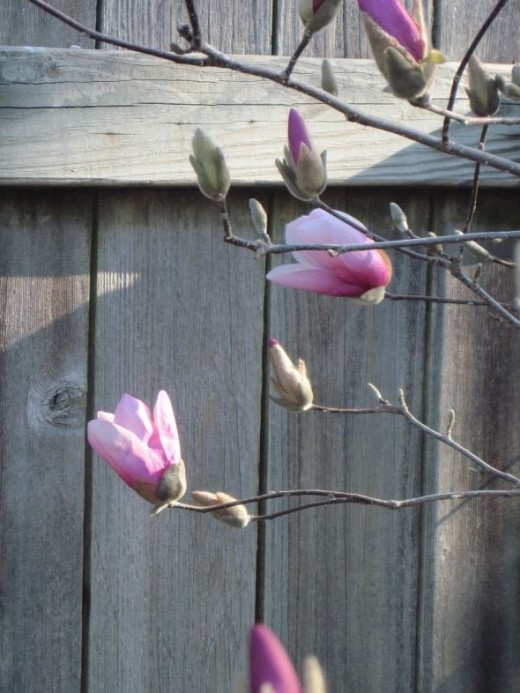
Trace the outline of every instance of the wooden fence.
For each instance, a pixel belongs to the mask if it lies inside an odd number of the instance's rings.
[[[469,163],[437,155],[416,144],[345,122],[311,100],[256,79],[215,71],[201,72],[118,51],[93,51],[94,44],[22,0],[4,0],[0,33],[0,229],[0,427],[0,692],[5,693],[111,693],[230,692],[247,669],[247,634],[256,618],[276,630],[298,667],[306,654],[316,653],[328,674],[331,693],[512,693],[520,689],[519,506],[515,500],[459,502],[398,511],[359,506],[315,509],[238,532],[204,517],[170,510],[150,520],[148,508],[85,446],[85,425],[97,409],[112,410],[125,390],[151,403],[161,387],[172,394],[190,486],[249,496],[262,489],[333,488],[399,499],[440,490],[503,487],[392,416],[337,417],[318,413],[292,414],[269,402],[265,342],[269,335],[306,360],[319,403],[358,406],[370,405],[369,380],[392,400],[403,387],[415,415],[444,429],[449,407],[457,410],[456,439],[504,470],[520,472],[520,349],[515,331],[480,308],[388,300],[375,308],[265,285],[265,270],[282,260],[261,258],[224,244],[216,210],[197,192],[187,160],[193,130],[201,124],[225,150],[235,184],[229,201],[233,222],[243,235],[253,234],[246,200],[255,195],[268,207],[273,236],[280,239],[285,222],[308,210],[282,189],[272,160],[282,152],[288,108],[298,104],[320,146],[329,150],[331,183],[325,199],[392,239],[388,202],[400,203],[417,233],[450,231],[464,223],[473,168]],[[335,59],[343,93],[353,104],[433,133],[441,122],[382,92],[384,84],[370,61],[356,2],[348,0],[335,25],[314,38],[298,70],[316,83],[321,55]],[[218,48],[277,66],[296,46],[301,30],[294,0],[199,1],[204,34]],[[166,49],[183,17],[183,2],[62,0],[60,7],[79,20],[120,37]],[[434,41],[452,61],[458,60],[493,6],[492,0],[436,1]],[[476,230],[520,229],[517,180],[485,168]],[[511,0],[484,40],[478,55],[505,73],[508,64],[520,58],[518,1]],[[392,292],[467,297],[466,291],[439,274],[396,255]],[[502,267],[484,266],[482,283],[507,301],[513,296],[510,273]],[[516,129],[495,128],[490,150],[519,159]],[[444,101],[453,65],[441,69],[434,96]],[[477,129],[457,127],[457,140],[477,145]],[[512,245],[504,244],[492,252],[510,256]]]

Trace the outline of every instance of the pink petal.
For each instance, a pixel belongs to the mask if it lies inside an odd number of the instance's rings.
[[[179,463],[181,459],[181,454],[180,443],[174,414],[171,402],[168,394],[164,391],[160,391],[158,395],[153,414],[155,426],[154,436],[150,439],[149,444],[153,447],[161,447],[169,463]]]
[[[114,416],[114,422],[120,426],[127,429],[132,432],[142,441],[146,443],[148,441],[154,430],[149,407],[140,400],[124,393],[116,408]]]
[[[89,421],[87,429],[88,441],[97,454],[107,462],[127,484],[133,487],[136,480],[145,482],[156,483],[160,480],[165,469],[168,465],[162,456],[155,451],[147,448],[133,433],[118,425],[107,421],[99,420]]]
[[[296,264],[286,264],[278,267],[270,271],[267,275],[267,279],[281,285],[292,288],[314,292],[331,296],[356,297],[360,296],[367,290],[366,287],[357,285],[350,282],[346,281],[334,273],[309,268]]]
[[[260,693],[262,685],[268,683],[273,689],[274,693],[301,693],[302,689],[291,661],[283,646],[273,632],[266,625],[258,624],[252,628],[250,635],[250,671],[251,693]]]
[[[300,148],[302,144],[306,144],[308,148],[312,150],[312,146],[309,134],[306,127],[304,119],[296,109],[290,109],[288,121],[288,138],[291,155],[295,164],[298,163],[300,156]]]
[[[114,420],[114,414],[112,413],[105,412],[101,411],[97,411],[97,419],[100,420],[113,422]]]
[[[399,0],[358,0],[359,7],[365,13],[388,34],[396,39],[398,43],[406,49],[413,57],[417,61],[421,61],[424,57],[425,47],[425,43],[421,34],[420,29]]]

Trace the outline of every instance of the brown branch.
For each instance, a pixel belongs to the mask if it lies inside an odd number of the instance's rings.
[[[481,165],[477,162],[474,169],[474,174],[471,193],[466,220],[464,227],[464,233],[468,233],[471,227],[476,210],[479,188],[480,171]],[[479,145],[479,149],[484,150],[487,137],[489,130],[489,125],[484,125],[482,129]]]

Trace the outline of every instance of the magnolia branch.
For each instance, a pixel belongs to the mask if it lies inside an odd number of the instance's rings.
[[[189,1],[188,6],[192,28],[185,26],[180,28],[180,34],[190,45],[185,51],[173,45],[174,52],[168,52],[143,46],[132,42],[124,41],[98,31],[93,30],[53,7],[43,0],[27,0],[29,2],[80,32],[98,41],[160,58],[171,62],[186,64],[198,67],[211,67],[222,68],[266,79],[306,95],[322,103],[343,114],[348,121],[385,131],[413,141],[446,154],[478,163],[520,177],[520,164],[496,155],[428,134],[419,131],[409,126],[395,123],[389,120],[371,115],[344,102],[320,88],[294,78],[286,76],[286,70],[279,72],[263,66],[253,65],[241,60],[228,56],[193,34],[193,23],[197,17],[193,3]]]
[[[391,510],[396,510],[444,501],[471,500],[481,498],[515,498],[520,497],[520,489],[491,490],[487,489],[440,492],[401,500],[393,499],[383,499],[362,494],[329,490],[315,489],[311,490],[288,490],[274,491],[228,502],[209,506],[199,506],[175,501],[167,505],[168,509],[189,511],[204,514],[209,514],[235,507],[248,505],[283,498],[321,497],[325,499],[267,514],[249,516],[252,522],[266,521],[275,519],[290,514],[317,507],[340,504],[356,504],[376,506]]]

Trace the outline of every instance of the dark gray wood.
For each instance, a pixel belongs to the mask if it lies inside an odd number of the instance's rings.
[[[95,408],[111,411],[125,390],[153,404],[158,389],[166,389],[172,397],[177,415],[190,489],[224,490],[238,497],[256,492],[260,425],[263,286],[263,263],[224,244],[217,213],[197,192],[106,192],[100,199],[98,275],[98,298],[96,310]],[[95,459],[93,482],[89,689],[140,693],[161,690],[205,690],[208,681],[217,681],[220,690],[229,690],[244,668],[248,631],[254,619],[256,530],[244,532],[231,529],[209,518],[171,511],[149,519],[150,506],[132,492],[99,460]],[[248,227],[246,196],[236,195],[231,206],[237,227]]]
[[[318,655],[328,674],[331,690],[413,690],[415,671],[414,665],[420,529],[418,510],[396,514],[370,508],[351,506],[315,509],[272,523],[266,532],[265,618],[282,636],[298,659],[311,651]],[[406,389],[411,407],[421,413],[425,336],[425,305],[387,302],[372,309],[346,301],[271,286],[271,335],[285,344],[290,354],[305,358],[312,380],[316,402],[336,406],[362,407],[376,405],[366,385],[372,381],[388,399],[396,399],[398,387]],[[269,465],[268,488],[334,488],[390,498],[405,498],[419,493],[421,481],[421,443],[418,435],[401,421],[385,416],[348,417],[315,413],[291,414],[271,403],[269,413]],[[352,213],[369,226],[391,237],[387,203],[393,199],[410,209],[410,223],[420,230],[423,210],[428,208],[428,196],[395,191],[378,194],[365,191],[353,195],[331,194],[331,204]],[[424,293],[426,271],[402,256],[393,256],[396,276],[389,288],[396,293]],[[279,196],[276,219],[279,225],[306,210],[303,205],[290,204]]]
[[[11,191],[3,189],[0,213],[0,378],[2,393],[0,425],[0,530],[1,561],[0,690],[8,692],[51,693],[59,690],[79,693],[81,672],[84,480],[84,431],[86,415],[90,226],[93,196],[87,192]]]
[[[420,690],[453,693],[464,688],[480,693],[491,690],[506,693],[520,686],[520,613],[518,591],[520,508],[516,500],[494,502],[484,501],[474,503],[442,504],[425,511],[423,626],[420,631]],[[426,404],[430,407],[429,416],[443,429],[447,424],[447,410],[453,408],[457,414],[454,438],[500,469],[519,475],[520,441],[516,424],[520,387],[516,364],[520,355],[519,335],[511,327],[490,317],[485,309],[471,311],[466,307],[451,306],[433,312],[434,338],[430,346],[430,359]],[[494,481],[481,474],[458,455],[429,441],[425,461],[426,491],[462,488],[505,488],[504,482]],[[503,194],[482,195],[474,229],[499,229],[519,223],[515,196]],[[435,196],[435,227],[441,232],[459,226],[468,194],[452,193]],[[481,277],[482,285],[502,300],[510,302],[514,292],[510,270],[503,267],[484,266]],[[446,284],[446,294],[454,298],[467,298],[468,292],[450,279]],[[501,254],[510,255],[511,248],[503,248]],[[492,251],[498,246],[487,244]]]
[[[43,11],[31,4],[26,0],[2,0],[2,20],[0,24],[0,45],[25,46],[68,47],[73,44],[86,48],[93,48],[95,44],[92,40],[53,18]],[[90,27],[95,28],[96,18],[96,0],[56,0],[50,4]]]

